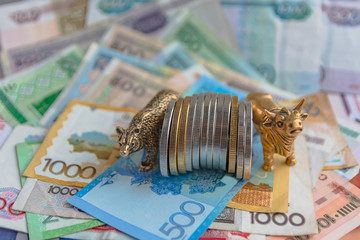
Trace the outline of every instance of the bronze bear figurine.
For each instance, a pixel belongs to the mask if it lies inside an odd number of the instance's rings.
[[[136,114],[131,121],[128,128],[124,129],[121,127],[117,127],[116,131],[118,135],[118,140],[120,147],[120,156],[125,157],[132,153],[144,148],[146,152],[145,160],[140,163],[139,170],[142,171],[147,171],[152,169],[159,149],[159,137],[166,109],[169,103],[173,99],[177,99],[182,96],[177,92],[169,89],[166,89],[159,92],[145,107],[145,108]]]
[[[291,110],[285,107],[281,108],[276,104],[270,94],[260,93],[250,93],[245,99],[252,102],[253,110],[253,120],[255,128],[260,135],[263,147],[264,163],[262,166],[265,171],[273,171],[274,168],[273,163],[273,158],[274,152],[285,157],[286,157],[286,164],[292,166],[296,164],[294,149],[294,142],[299,133],[303,131],[303,126],[302,122],[308,117],[308,113],[301,113],[302,107],[306,99],[302,99],[298,105]]]

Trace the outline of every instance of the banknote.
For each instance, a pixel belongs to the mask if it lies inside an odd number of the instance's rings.
[[[22,1],[24,0],[3,0],[0,2],[0,6],[1,5],[17,2]]]
[[[193,94],[204,93],[209,91],[223,93],[228,93],[232,95],[237,96],[238,96],[240,101],[245,99],[247,94],[244,92],[242,92],[231,87],[211,77],[204,75],[203,75],[184,93],[184,96],[192,96]]]
[[[66,85],[68,83],[78,67],[83,56],[83,52],[77,46],[70,46],[55,56],[46,60],[40,64],[32,67],[23,72],[11,76],[7,78],[0,83],[0,114],[12,127],[18,124],[26,123],[37,124],[40,119],[57,97],[61,91]]]
[[[201,65],[197,64],[192,66],[178,74],[173,77],[168,79],[167,83],[169,84],[175,89],[179,92],[182,93],[186,92],[201,76],[207,76],[213,78],[212,74],[205,68]]]
[[[5,50],[12,48],[19,47],[38,42],[65,34],[71,33],[83,28],[85,24],[87,0],[46,0],[38,1],[26,1],[0,6],[0,36],[2,49]]]
[[[21,47],[8,50],[1,53],[1,59],[3,63],[4,71],[5,76],[15,73],[34,65],[52,56],[65,48],[70,45],[75,44],[81,48],[85,52],[92,42],[99,42],[103,35],[109,28],[108,24],[102,24],[93,27],[87,28],[83,30],[70,34],[44,41],[34,44],[28,45]]]
[[[360,126],[351,122],[349,122],[345,120],[340,119],[338,122],[339,123],[339,127],[346,141],[356,160],[360,165]]]
[[[350,95],[355,98],[354,94],[346,94],[342,93],[328,92],[328,97],[330,102],[333,109],[336,109],[336,119],[339,121],[344,120],[348,122],[351,122],[359,126],[360,126],[360,119],[356,118],[356,116],[358,116],[359,109],[355,108],[350,108],[350,105],[348,101],[349,100],[349,96],[347,95]]]
[[[103,223],[97,220],[85,220],[52,216],[34,214],[30,212],[26,212],[26,217],[28,225],[28,230],[30,239],[47,239],[56,237],[90,228],[96,226],[103,225]],[[19,173],[22,174],[35,153],[41,145],[41,140],[36,142],[27,142],[16,144],[16,150],[19,167]],[[69,208],[63,208],[64,206],[63,202],[66,202],[66,190],[59,190],[58,194],[53,189],[59,186],[53,186],[42,192],[38,191],[39,197],[51,195],[51,204],[44,204],[41,198],[37,200],[41,200],[44,208],[52,208],[57,207],[58,211],[62,211],[67,212]],[[24,191],[27,180],[36,181],[38,180],[28,178],[21,176],[21,183],[23,187],[14,204],[12,209],[16,209],[16,205]],[[36,205],[40,203],[32,202]]]
[[[360,76],[356,53],[360,51],[360,46],[356,43],[356,39],[360,36],[358,12],[360,7],[360,3],[357,1],[341,1],[337,0],[333,1],[327,0],[322,1],[323,24],[325,39],[324,41],[322,63],[322,81],[321,88],[325,90],[339,92],[344,92],[358,94],[360,89],[360,84],[358,80]]]
[[[275,101],[279,101],[289,99],[294,99],[299,97],[294,94],[275,87],[265,82],[261,82],[256,80],[217,64],[206,60],[202,58],[189,54],[187,50],[178,42],[174,41],[161,50],[158,55],[154,57],[153,61],[164,64],[177,69],[186,69],[198,63],[199,63],[210,73],[218,80],[224,82],[228,85],[235,88],[245,92],[265,92],[269,93],[273,96]],[[184,87],[189,88],[190,86]]]
[[[28,234],[16,231],[14,231],[6,229],[0,228],[0,237],[1,235],[4,239],[11,240],[28,240]]]
[[[103,38],[101,42],[103,45],[109,48],[114,49],[120,52],[138,57],[144,59],[152,59],[165,45],[165,44],[155,39],[153,39],[139,31],[124,27],[120,25],[115,25],[111,28],[110,28]]]
[[[344,100],[345,100],[350,113],[350,116],[358,122],[360,121],[360,99],[358,94],[343,94]]]
[[[84,100],[106,105],[110,106],[127,107],[137,109],[141,109],[161,90],[167,88],[172,88],[175,90],[170,84],[167,84],[166,80],[155,76],[140,69],[132,66],[116,59],[113,59],[109,64],[97,81],[89,90],[83,98]]]
[[[221,3],[226,13],[232,29],[237,39],[238,46],[244,59],[253,65],[266,78],[268,82],[282,89],[298,94],[308,94],[317,92],[320,88],[320,69],[322,49],[323,44],[322,39],[322,21],[321,0],[287,1],[279,1],[273,2],[265,0],[222,0]],[[305,39],[303,34],[307,34]]]
[[[161,176],[158,162],[156,162],[154,168],[147,172],[140,172],[137,167],[145,157],[145,152],[141,150],[127,157],[119,158],[117,162],[73,197],[69,199],[69,203],[114,227],[136,238],[145,239],[167,239],[171,238],[186,239],[198,239],[234,195],[247,181],[239,181],[221,171],[201,170],[186,174],[168,178]],[[254,153],[252,165],[252,176],[258,169],[264,157],[255,150],[260,148],[261,144],[253,144]],[[118,155],[118,150],[115,148],[112,157]],[[170,229],[178,229],[176,232]]]
[[[295,141],[295,156],[298,161],[295,166],[290,167],[289,188],[289,204],[287,213],[273,213],[251,212],[228,208],[223,211],[210,227],[213,229],[236,231],[251,233],[273,235],[286,235],[313,234],[318,232],[313,201],[311,181],[309,169],[309,161],[307,153],[307,146],[304,137],[300,136]]]
[[[138,1],[138,0],[123,1],[95,0],[90,0],[92,1],[88,1],[87,7],[86,20],[86,26],[90,26],[108,19],[117,15],[119,15],[134,8],[142,5],[145,3],[153,1],[154,0],[142,0]]]
[[[237,239],[248,240],[266,240],[266,236],[264,235],[252,234],[240,232],[230,231],[225,231],[210,229],[209,229],[204,232],[204,234],[198,239],[201,240],[212,240],[216,239],[227,240],[233,240]]]
[[[275,166],[275,170],[271,172],[264,171],[261,167],[258,171],[249,181],[233,198],[227,205],[227,207],[254,212],[277,212],[286,213],[288,209],[289,175],[289,167],[284,163],[284,159],[278,155],[275,155],[274,162]]]
[[[23,142],[36,141],[40,141],[44,139],[46,132],[46,130],[42,128],[37,128],[24,125],[20,125],[15,127],[10,136],[0,150],[0,174],[1,178],[0,185],[0,199],[1,203],[0,216],[0,227],[28,233],[28,230],[24,212],[19,212],[12,209],[14,202],[20,191],[21,187],[20,178],[15,148],[16,144]]]
[[[360,128],[358,125],[351,122],[345,121],[347,120],[340,119],[339,121],[338,119],[340,129],[356,160],[358,164],[360,164]],[[359,188],[360,188],[360,165],[359,165],[353,167],[336,170],[334,170],[334,171],[348,181],[349,181],[353,184]]]
[[[62,217],[68,218],[89,219],[94,219],[87,214],[77,210],[67,203],[67,200],[72,196],[76,194],[82,188],[55,184],[50,183],[31,178],[27,178],[12,208],[16,210],[45,215],[57,216]]]
[[[359,238],[357,237],[360,236],[360,226],[350,232],[346,234],[346,235],[339,239],[342,240],[351,240]]]
[[[257,81],[256,79],[247,77],[246,75],[233,71],[232,70],[212,62],[205,60],[201,58],[196,58],[197,62],[201,64],[217,79],[223,82],[232,87],[245,92],[266,92],[272,95],[275,101],[278,101],[298,98],[298,95],[292,93],[281,89],[274,86],[265,82]]]
[[[77,101],[73,100],[68,105],[56,122],[51,128],[43,143],[22,175],[55,184],[83,187],[112,164],[108,159],[113,148],[117,141],[110,136],[115,134],[115,126],[127,127],[136,110],[125,108],[120,108],[108,107],[97,104]]]
[[[231,30],[225,14],[219,3],[219,0],[214,0],[210,1],[204,0],[163,0],[159,1],[154,1],[138,8],[136,8],[121,15],[116,21],[117,22],[127,27],[137,30],[154,37],[162,38],[165,31],[173,26],[173,21],[177,16],[181,10],[185,8],[194,14],[204,22],[213,32],[217,32],[220,38],[235,50],[237,50],[237,44],[234,35]]]
[[[354,167],[341,169],[336,170],[332,170],[336,173],[348,181],[350,181],[355,178],[359,175],[360,167],[359,165]],[[356,185],[355,183],[352,184]]]
[[[93,43],[90,47],[75,75],[74,76],[42,118],[39,123],[44,126],[50,127],[54,122],[58,116],[63,110],[71,99],[80,98],[86,94],[97,81],[104,69],[113,58],[121,60],[162,78],[168,78],[179,73],[178,71],[168,67],[150,62],[146,60],[140,59],[130,55],[124,54],[114,50],[103,47]]]
[[[200,20],[195,16],[190,13],[185,11],[174,20],[174,26],[172,26],[164,36],[164,40],[167,42],[178,41],[184,44],[184,45],[188,51],[197,55],[205,59],[216,63],[259,80],[263,79],[261,75],[255,70],[237,54],[217,37],[218,35],[213,32]]]
[[[304,129],[303,133],[307,140],[309,147],[323,152],[325,154],[316,157],[310,153],[311,168],[315,168],[314,163],[316,163],[319,167],[319,162],[323,161],[323,159],[327,159],[324,168],[326,170],[335,169],[339,169],[347,167],[351,167],[357,165],[356,160],[339,128],[335,115],[328,98],[326,92],[320,92],[316,94],[305,96],[305,103],[303,110],[310,115],[304,123]],[[293,100],[288,103],[287,106],[292,106],[299,102],[299,100]],[[327,157],[326,151],[330,151],[330,153]]]
[[[323,171],[321,174],[313,192],[314,203],[319,233],[311,236],[305,236],[270,238],[266,238],[271,240],[284,239],[297,239],[304,237],[311,240],[324,239],[335,240],[339,239],[347,233],[358,227],[360,220],[360,189],[348,182],[332,171]]]
[[[5,76],[3,64],[1,58],[0,59],[0,80]],[[1,50],[1,46],[0,44],[0,48]]]
[[[64,186],[40,181],[39,180],[22,176],[22,188],[12,208],[16,210],[45,215],[57,216],[70,218],[93,219],[91,216],[77,210],[66,202],[69,198],[81,189],[77,187]],[[41,145],[41,142],[34,142],[28,143],[20,143],[16,145],[16,149],[20,173],[22,174],[33,157]]]
[[[64,235],[63,237],[71,239],[75,239],[94,240],[109,240],[107,239],[116,240],[134,240],[134,238],[124,233],[113,228],[108,225],[103,225],[79,232],[73,233],[68,235]]]
[[[183,45],[176,41],[174,41],[169,44],[160,51],[152,60],[152,61],[169,66],[182,71],[187,69],[197,63],[193,58],[186,50]]]
[[[9,136],[12,130],[12,129],[8,123],[0,117],[0,149],[1,147],[5,142]]]

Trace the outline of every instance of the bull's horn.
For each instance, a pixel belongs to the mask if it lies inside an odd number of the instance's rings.
[[[276,114],[265,109],[264,111],[265,115],[271,119],[274,119],[276,116]]]
[[[289,115],[291,115],[291,113],[289,109],[285,107],[283,107],[280,111],[285,113]]]
[[[296,105],[298,106],[294,107],[294,111],[302,112],[301,111],[301,110],[305,101],[305,99],[303,99]]]

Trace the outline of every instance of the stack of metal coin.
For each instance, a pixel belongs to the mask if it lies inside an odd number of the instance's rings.
[[[252,114],[252,106],[251,102],[239,101],[237,96],[233,96],[227,94],[208,92],[207,93],[195,94],[190,97],[181,98],[170,102],[165,113],[160,139],[159,151],[160,155],[160,167],[162,176],[178,175],[190,172],[194,169],[218,169],[234,175],[239,179],[249,179],[251,170],[252,144],[252,133],[253,129]]]

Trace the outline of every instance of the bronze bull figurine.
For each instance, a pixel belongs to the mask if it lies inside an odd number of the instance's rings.
[[[287,166],[292,166],[296,164],[294,149],[294,142],[297,136],[302,132],[303,128],[302,122],[308,117],[308,113],[301,113],[301,110],[306,99],[302,99],[298,105],[291,110],[285,107],[282,108],[277,105],[270,94],[260,93],[252,93],[247,96],[246,100],[252,102],[253,108],[253,120],[255,128],[260,135],[263,147],[264,163],[262,166],[265,171],[273,171],[274,167],[273,162],[273,155],[276,153],[285,157]]]

